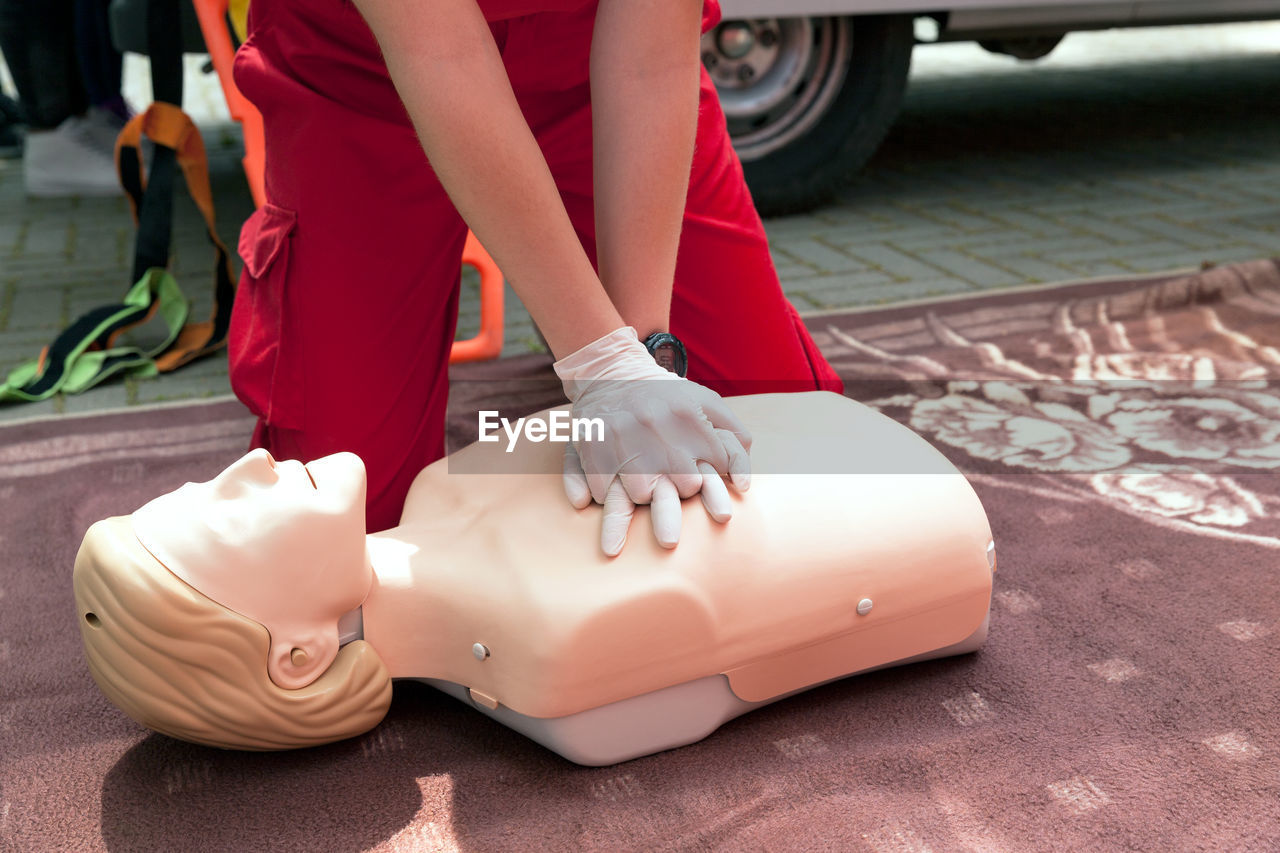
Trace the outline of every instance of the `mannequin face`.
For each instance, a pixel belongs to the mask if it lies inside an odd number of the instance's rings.
[[[141,543],[174,574],[213,600],[266,627],[272,638],[267,672],[279,686],[291,689],[304,686],[320,675],[337,654],[337,619],[363,602],[373,576],[365,548],[364,510],[366,486],[364,464],[353,454],[341,453],[307,463],[274,460],[266,450],[251,451],[208,483],[190,483],[145,505],[133,515],[133,526]]]

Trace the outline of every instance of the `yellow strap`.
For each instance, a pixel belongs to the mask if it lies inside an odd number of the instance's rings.
[[[237,38],[237,42],[241,44],[247,39],[247,17],[250,0],[229,0],[228,11],[232,26]]]

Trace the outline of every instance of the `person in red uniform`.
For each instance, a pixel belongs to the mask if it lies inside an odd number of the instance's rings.
[[[745,489],[749,439],[718,395],[841,388],[782,291],[711,81],[700,65],[700,35],[720,19],[712,0],[537,0],[253,0],[249,38],[236,55],[235,81],[263,115],[266,146],[266,203],[246,222],[239,244],[245,267],[230,329],[231,387],[260,419],[253,441],[281,458],[313,459],[342,449],[359,453],[369,469],[368,522],[372,531],[396,524],[409,485],[419,469],[443,455],[448,358],[456,324],[461,252],[468,224],[501,268],[547,340],[577,415],[609,414],[610,436],[567,455],[566,489],[573,504],[605,503],[604,549],[617,554],[635,504],[653,503],[655,533],[665,546],[678,540],[678,498],[700,493],[714,518],[728,517],[721,474]],[[676,335],[688,353],[688,380],[657,383],[651,353],[664,331]]]

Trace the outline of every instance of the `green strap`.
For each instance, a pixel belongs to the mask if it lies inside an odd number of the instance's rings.
[[[52,343],[40,361],[30,361],[14,369],[0,388],[0,402],[44,400],[58,392],[69,394],[81,393],[113,375],[151,376],[157,372],[154,359],[172,344],[185,324],[190,312],[190,304],[172,276],[164,269],[152,268],[130,289],[122,303],[95,309],[76,321]],[[111,345],[121,332],[141,324],[158,312],[168,333],[162,342],[148,348]]]

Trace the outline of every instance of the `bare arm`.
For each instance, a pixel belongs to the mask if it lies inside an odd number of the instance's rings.
[[[597,11],[590,61],[592,94],[595,213],[600,277],[623,319],[643,336],[667,328],[673,279],[695,139],[699,90],[701,0],[601,0]]]
[[[387,67],[435,171],[459,212],[508,276],[557,357],[563,357],[624,324],[582,249],[544,158],[518,106],[492,35],[475,0],[433,0],[428,4],[386,0],[354,0],[381,46]]]

